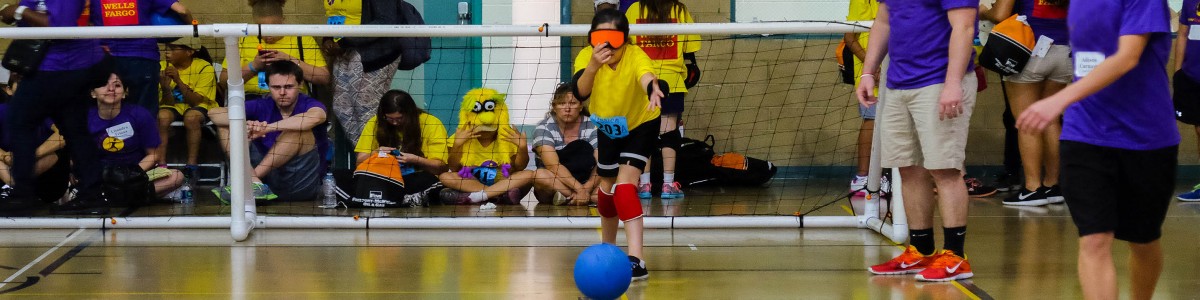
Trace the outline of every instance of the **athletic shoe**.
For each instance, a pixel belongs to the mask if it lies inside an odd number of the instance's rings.
[[[1022,188],[1022,184],[1019,177],[1011,174],[1005,173],[998,176],[996,180],[995,185],[997,191],[1002,192],[1018,191]]]
[[[881,184],[880,189],[881,195],[885,196],[891,193],[892,185],[890,181],[890,177],[891,177],[890,173],[886,173],[880,178],[881,180]]]
[[[81,193],[73,200],[64,204],[52,208],[52,213],[68,215],[103,215],[109,212],[108,204],[99,191],[85,192]]]
[[[668,184],[664,183],[662,187],[662,192],[660,197],[663,199],[670,199],[683,198],[684,194],[681,189],[681,185],[677,182],[673,182]]]
[[[559,192],[555,191],[552,202],[554,206],[560,206],[565,205],[570,202],[571,199],[568,198],[563,195]]]
[[[1003,205],[1024,206],[1039,206],[1046,205],[1050,202],[1040,188],[1036,191],[1031,191],[1022,187],[1021,191],[1003,200]]]
[[[506,193],[501,195],[497,197],[498,202],[501,204],[519,205],[524,196],[521,189],[517,188],[512,188],[514,189],[509,189]]]
[[[929,281],[940,282],[967,279],[973,277],[970,265],[966,258],[960,257],[950,250],[945,250],[934,256],[934,260],[928,267],[921,271],[915,276],[918,281]]]
[[[264,200],[271,201],[279,197],[271,191],[268,186],[260,182],[254,182],[252,185],[254,199],[259,200]],[[227,185],[226,186],[214,188],[211,190],[221,203],[227,205],[230,203],[231,195],[231,186]]]
[[[639,198],[644,199],[650,199],[653,197],[651,193],[651,184],[648,182],[644,183],[639,184],[638,189],[638,194]]]
[[[868,193],[866,187],[868,180],[867,176],[854,175],[856,176],[851,180],[850,185],[849,191],[854,192],[854,196],[858,196],[860,197],[864,196]]]
[[[631,281],[644,280],[648,279],[648,271],[645,266],[645,262],[638,258],[633,256],[628,256],[631,264],[632,272],[632,277]]]
[[[896,275],[911,274],[920,272],[933,261],[934,256],[925,256],[919,253],[915,247],[910,245],[906,247],[905,251],[898,256],[884,263],[869,267],[867,271],[877,275]]]
[[[439,196],[442,200],[443,204],[452,205],[459,205],[472,204],[471,200],[468,193],[461,192],[450,188],[444,188],[439,192]]]
[[[979,179],[971,177],[972,178],[964,178],[969,198],[970,197],[977,198],[991,196],[997,192],[996,188],[991,187],[983,185]]]
[[[1200,201],[1200,184],[1196,184],[1190,192],[1179,194],[1176,198],[1181,201],[1191,202]]]
[[[1049,204],[1055,204],[1064,203],[1065,199],[1058,184],[1050,187],[1043,187],[1039,188],[1039,192],[1041,192],[1047,199]]]

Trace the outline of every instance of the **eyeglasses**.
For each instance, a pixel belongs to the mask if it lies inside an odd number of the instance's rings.
[[[403,121],[404,120],[404,116],[396,118],[386,117],[385,116],[385,120],[388,122],[393,123],[398,123]]]

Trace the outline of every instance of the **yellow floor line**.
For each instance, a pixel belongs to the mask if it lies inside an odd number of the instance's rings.
[[[981,300],[981,298],[976,295],[957,281],[951,281],[952,285],[959,289],[961,291],[971,299],[974,300]]]

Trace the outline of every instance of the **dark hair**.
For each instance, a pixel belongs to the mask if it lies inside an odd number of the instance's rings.
[[[422,142],[420,116],[425,112],[416,105],[414,100],[410,94],[401,90],[390,90],[381,97],[376,115],[375,138],[380,146],[392,147],[400,149],[400,151],[424,157],[425,156],[421,148]],[[387,121],[386,114],[399,112],[405,120],[396,126]]]
[[[288,60],[282,60],[268,64],[263,71],[266,73],[268,84],[272,75],[293,75],[299,84],[304,82],[304,76],[303,71],[300,66],[293,62]]]
[[[641,11],[641,17],[645,19],[647,23],[673,23],[671,20],[671,13],[677,10],[681,11],[686,11],[686,6],[678,0],[642,0],[638,2],[642,8]]]
[[[555,106],[566,102],[568,97],[572,97],[573,95],[572,91],[573,87],[569,82],[563,82],[558,84],[552,96],[550,104],[550,110],[545,114],[549,117],[556,117]],[[585,116],[590,116],[590,113],[587,108],[586,103],[582,100],[575,98],[576,101],[580,102],[581,108],[580,115]]]
[[[595,30],[601,24],[610,23],[614,23],[616,29],[624,33],[628,42],[630,29],[629,23],[625,16],[615,9],[602,9],[596,13],[592,20],[590,29]]]
[[[265,17],[276,16],[280,17],[284,16],[283,11],[283,7],[287,0],[248,0],[251,9],[253,17]]]

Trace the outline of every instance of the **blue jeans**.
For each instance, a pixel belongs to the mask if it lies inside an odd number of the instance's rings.
[[[133,104],[144,107],[147,111],[154,112],[158,111],[160,98],[159,95],[160,63],[158,61],[135,57],[113,57],[114,67],[114,71],[121,79],[128,91],[127,96],[124,102],[128,104]]]

